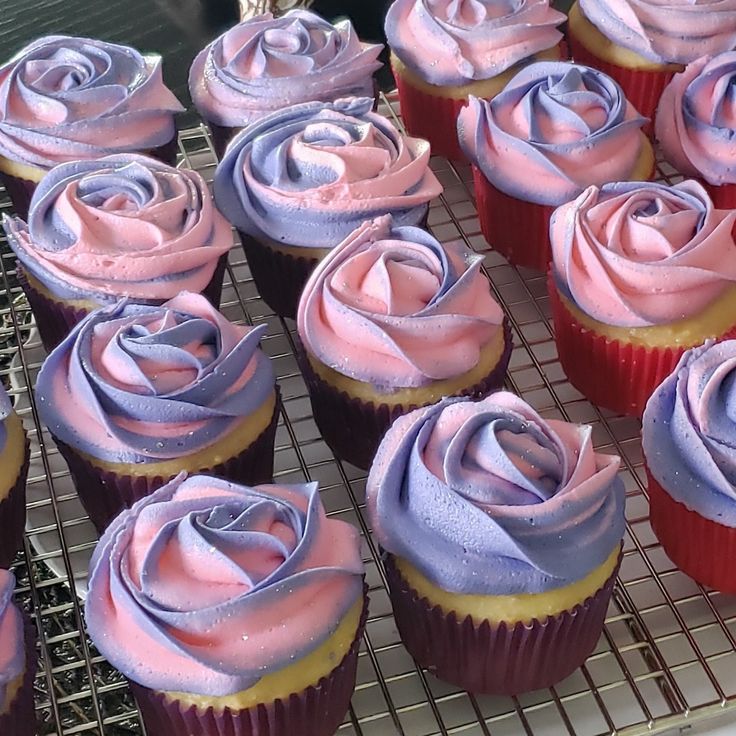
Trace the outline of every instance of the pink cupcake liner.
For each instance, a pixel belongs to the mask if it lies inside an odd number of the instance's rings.
[[[405,647],[419,665],[437,677],[470,692],[497,695],[516,695],[551,686],[567,677],[582,665],[595,648],[601,634],[620,559],[613,574],[595,594],[573,608],[541,621],[491,624],[486,620],[478,624],[469,616],[462,620],[453,612],[446,612],[418,594],[400,574],[392,558],[389,554],[385,562],[390,597],[397,626]]]
[[[36,647],[36,627],[24,613],[24,629],[26,660],[26,667],[21,688],[10,705],[8,712],[0,716],[0,735],[5,736],[36,736],[36,723],[33,685],[37,668],[38,657]]]
[[[8,569],[13,561],[17,553],[23,546],[23,539],[26,516],[26,482],[28,473],[30,457],[30,444],[26,435],[25,444],[25,457],[17,478],[5,499],[0,504],[0,564],[0,568]],[[3,472],[9,472],[5,468]],[[4,734],[1,728],[0,734]]]

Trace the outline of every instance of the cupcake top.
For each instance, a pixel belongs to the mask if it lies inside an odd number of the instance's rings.
[[[662,64],[673,63],[686,64],[701,56],[732,49],[736,44],[736,0],[579,0],[582,12],[600,32],[619,46],[630,50],[651,61]]]
[[[120,463],[159,462],[192,454],[217,442],[274,394],[275,376],[269,359],[258,347],[266,325],[255,328],[232,324],[202,296],[185,292],[161,306],[148,306],[124,302],[93,312],[46,358],[38,377],[36,388],[41,419],[55,436],[80,452],[104,461]]]
[[[385,25],[386,37],[393,51],[403,63],[423,79],[434,85],[464,85],[474,81],[491,79],[519,62],[556,45],[563,38],[557,27],[566,20],[565,15],[551,8],[548,0],[443,0],[394,0],[387,13]]]
[[[714,209],[711,199],[699,183],[686,181],[673,186],[644,182],[622,182],[589,188],[575,200],[559,207],[552,215],[550,229],[554,275],[561,292],[589,316],[605,324],[626,327],[644,327],[666,324],[698,315],[727,289],[736,285],[736,247],[732,234],[736,213]]]
[[[346,613],[362,599],[363,569],[358,531],[352,525],[326,517],[316,483],[302,485],[238,486],[213,477],[181,475],[121,514],[104,533],[91,560],[86,616],[89,633],[103,656],[130,679],[151,689],[215,696],[229,695],[253,687],[261,678],[286,667],[320,647],[334,633]]]
[[[712,58],[704,57],[690,63],[683,72],[675,75],[661,96],[656,117],[655,131],[666,158],[683,174],[701,177],[712,185],[736,184],[736,150],[732,142],[736,134],[736,96],[733,89],[736,84],[736,52],[727,52]]]
[[[730,340],[720,343],[707,342],[684,353],[672,374],[664,380],[649,399],[643,417],[642,442],[648,468],[656,480],[674,499],[707,519],[729,527],[736,527],[736,341]]]
[[[15,586],[15,579],[13,573],[0,568],[0,712],[6,704],[8,687],[25,672],[25,647],[22,616],[19,610],[13,602],[13,593]]]
[[[229,127],[244,127],[270,112],[290,105],[313,100],[332,100],[348,96],[373,96],[373,73],[382,65],[377,59],[383,46],[361,43],[350,21],[342,20],[333,25],[314,13],[296,8],[276,19],[269,13],[249,19],[231,28],[206,47],[195,59],[190,70],[189,85],[193,101],[202,116],[213,123]]]
[[[215,207],[203,178],[196,171],[174,168],[150,158],[132,154],[122,154],[95,160],[71,162],[56,167],[45,176],[34,192],[27,223],[18,218],[5,218],[3,222],[10,244],[24,267],[59,299],[93,299],[99,302],[113,304],[122,296],[154,301],[172,298],[181,290],[202,291],[213,277],[219,258],[228,252],[232,244],[232,235],[228,223]]]
[[[644,139],[640,129],[644,121],[626,99],[618,84],[603,72],[568,62],[539,62],[522,69],[495,98],[489,101],[470,96],[468,105],[459,113],[458,130],[460,144],[467,157],[496,188],[515,198],[540,204],[556,206],[577,196],[586,186],[629,178],[637,167]]]
[[[62,36],[47,36],[31,43],[0,68],[0,156],[27,165],[47,169],[66,161],[96,158],[118,152],[149,151],[169,142],[175,135],[174,114],[185,110],[173,94],[163,83],[160,56],[144,55],[129,47],[90,39]]]
[[[544,419],[516,395],[499,391],[478,402],[454,397],[399,417],[382,440],[367,482],[367,506],[375,535],[383,548],[413,565],[433,584],[449,592],[479,595],[510,595],[545,592],[581,580],[606,561],[619,544],[624,532],[624,487],[617,475],[619,457],[594,453],[590,427]]]
[[[417,225],[425,217],[429,201],[441,193],[442,187],[429,168],[430,146],[426,141],[403,136],[388,119],[372,111],[373,100],[366,98],[347,98],[332,102],[312,102],[293,106],[274,113],[243,130],[231,143],[215,174],[214,193],[217,205],[230,222],[245,233],[293,245],[324,248],[335,246],[365,220],[386,213],[392,214],[397,225]]]
[[[363,224],[319,264],[304,289],[299,306],[297,321],[300,338],[308,352],[333,369],[351,378],[370,383],[382,389],[422,386],[431,382],[461,375],[477,365],[481,350],[502,328],[504,314],[491,295],[488,281],[479,270],[483,259],[457,243],[444,246],[424,230],[413,227],[395,227],[389,215]]]

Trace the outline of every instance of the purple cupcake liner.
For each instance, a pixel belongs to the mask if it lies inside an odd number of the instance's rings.
[[[178,133],[175,133],[174,137],[169,141],[161,146],[144,153],[149,156],[171,166],[175,166],[177,161],[177,156],[179,151],[178,138]]]
[[[176,701],[167,701],[162,693],[131,683],[131,688],[138,704],[147,732],[156,736],[239,736],[333,736],[345,718],[355,686],[359,646],[366,620],[368,599],[366,595],[360,625],[350,650],[336,667],[316,685],[284,699],[236,711],[227,708],[219,712],[210,707],[203,711],[194,706],[187,707]]]
[[[129,508],[137,501],[149,495],[172,479],[174,475],[165,477],[127,476],[95,467],[69,446],[57,438],[52,437],[67,464],[81,502],[98,532],[102,534],[109,523],[125,508]],[[278,397],[271,422],[251,445],[239,454],[213,467],[198,469],[197,473],[205,473],[246,485],[256,485],[273,481],[274,448],[280,401]]]
[[[510,696],[549,687],[571,675],[594,650],[601,634],[613,587],[621,560],[620,556],[613,573],[606,582],[595,594],[573,608],[541,621],[493,625],[486,620],[477,625],[469,615],[461,621],[454,612],[448,613],[417,593],[400,574],[390,554],[385,556],[385,566],[394,616],[403,644],[418,664],[440,679],[473,693]]]
[[[218,160],[222,160],[229,142],[241,129],[237,128],[222,126],[207,120],[210,133],[212,144]]]
[[[390,405],[363,401],[337,389],[319,376],[312,368],[300,344],[297,351],[298,362],[308,389],[315,422],[325,442],[338,457],[363,470],[369,469],[382,438],[393,422],[399,417],[417,408],[418,404],[404,405]],[[480,398],[502,387],[506,373],[513,345],[510,324],[504,319],[504,349],[498,362],[491,372],[479,383],[464,388],[453,395]]]
[[[5,499],[0,504],[0,555],[0,568],[8,569],[13,561],[17,553],[22,547],[26,516],[26,482],[28,473],[30,457],[30,443],[26,435],[24,460],[16,480]],[[1,728],[0,734],[4,734]]]
[[[0,716],[0,735],[5,736],[36,736],[36,724],[33,685],[37,669],[38,657],[36,647],[36,627],[24,613],[24,630],[26,661],[26,667],[21,687],[6,713]]]

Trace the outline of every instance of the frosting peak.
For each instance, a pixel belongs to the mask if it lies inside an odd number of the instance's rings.
[[[0,568],[0,712],[7,705],[6,701],[8,686],[23,674],[25,667],[25,646],[22,615],[12,600],[15,586],[15,579],[13,573]]]

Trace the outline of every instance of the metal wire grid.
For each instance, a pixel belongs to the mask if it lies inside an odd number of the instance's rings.
[[[275,317],[258,297],[239,245],[231,251],[221,309],[231,319],[269,326],[263,346],[274,362],[284,398],[276,443],[276,478],[284,482],[319,480],[327,512],[356,524],[362,531],[372,608],[359,660],[358,683],[347,720],[339,731],[340,736],[559,736],[632,736],[670,732],[723,717],[736,720],[736,599],[705,590],[674,568],[656,541],[649,524],[637,421],[599,411],[566,382],[553,342],[544,277],[515,268],[489,249],[479,231],[469,170],[435,158],[433,165],[446,190],[430,210],[429,224],[442,242],[460,238],[483,255],[493,289],[512,322],[515,343],[507,384],[545,416],[592,424],[597,448],[623,457],[621,474],[627,490],[627,530],[622,567],[600,643],[584,667],[555,688],[512,699],[467,695],[419,670],[400,643],[385,590],[385,578],[363,515],[365,474],[337,461],[322,441],[312,418],[306,390],[294,358],[294,324]],[[31,313],[14,277],[14,259],[5,246],[0,257],[5,298],[0,292],[0,379],[10,387],[32,440],[32,468],[29,480],[29,527],[24,551],[15,567],[20,601],[34,615],[39,628],[40,668],[35,687],[40,736],[86,734],[138,736],[144,732],[124,679],[99,656],[84,633],[83,609],[75,593],[94,542],[64,465],[48,436],[40,427],[31,387],[43,355],[33,330]],[[212,178],[216,159],[205,127],[180,134],[181,162]],[[395,99],[383,98],[384,112],[400,122]],[[659,164],[659,179],[670,182],[675,173]]]

